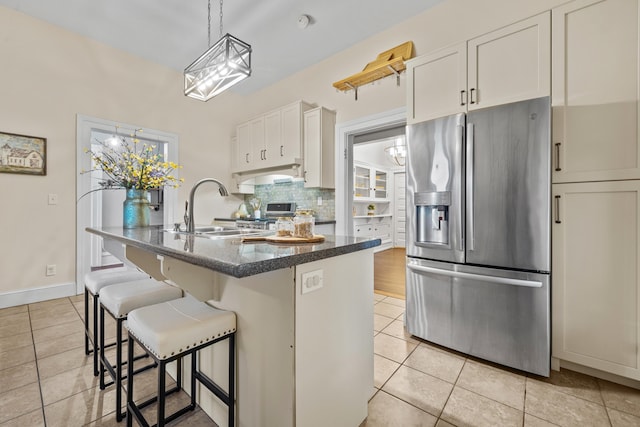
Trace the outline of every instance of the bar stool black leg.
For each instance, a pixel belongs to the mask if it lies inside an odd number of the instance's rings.
[[[93,304],[93,336],[94,348],[93,352],[94,370],[94,376],[99,376],[98,367],[98,351],[96,343],[97,342],[95,334],[98,329],[98,296],[92,294]],[[101,350],[104,346],[104,341],[103,337],[104,327],[101,323],[100,346]]]
[[[166,392],[165,387],[166,365],[165,361],[160,361],[159,364],[158,392],[157,421],[157,427],[164,427],[165,423],[165,404]]]
[[[121,412],[122,402],[122,352],[121,346],[122,340],[122,327],[123,319],[117,319],[116,322],[117,326],[116,337],[116,347],[117,351],[116,358],[116,380],[115,384],[117,388],[116,391],[116,418],[117,422],[121,422],[125,415]],[[104,322],[104,318],[102,315],[100,320]]]
[[[126,419],[127,423],[127,427],[132,427],[132,423],[133,415],[129,403],[133,401],[133,381],[129,379],[127,386],[127,415]],[[133,358],[133,353],[134,342],[130,335],[128,337],[127,360],[132,362]],[[133,373],[133,363],[127,363],[127,378],[132,379],[134,374]]]
[[[89,328],[88,315],[89,311],[88,302],[88,291],[85,287],[84,294],[84,316],[85,336],[84,340],[85,348],[85,355],[89,355]]]
[[[229,398],[228,407],[229,412],[228,414],[229,426],[234,426],[235,416],[235,333],[231,333],[229,337],[229,374],[228,397]]]

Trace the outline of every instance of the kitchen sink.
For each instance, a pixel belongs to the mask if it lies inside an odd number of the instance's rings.
[[[164,231],[176,234],[192,235],[214,239],[239,237],[247,235],[258,235],[267,232],[266,230],[252,229],[242,229],[234,227],[222,226],[202,226],[198,227],[195,227],[195,232],[177,231],[173,229],[167,229]]]

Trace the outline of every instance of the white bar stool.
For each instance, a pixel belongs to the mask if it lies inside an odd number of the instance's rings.
[[[122,376],[123,363],[122,358],[122,325],[131,311],[138,308],[180,298],[182,297],[182,290],[169,284],[151,279],[134,281],[107,286],[101,291],[100,300],[100,389],[105,389],[107,385],[104,378],[105,371],[109,373],[116,386],[116,421],[121,421],[125,414],[121,412],[122,400],[122,380],[127,377]],[[104,340],[104,319],[105,309],[116,321],[116,362],[113,366],[106,358]],[[137,373],[156,366],[156,363],[142,367],[133,373]]]
[[[102,288],[110,285],[144,279],[148,279],[149,275],[132,267],[124,266],[125,267],[111,268],[94,271],[86,274],[84,278],[85,283],[84,298],[85,342],[85,355],[93,354],[93,360],[94,376],[99,376],[98,365],[98,351],[97,344],[100,340],[97,336],[98,328],[98,304],[99,294]],[[93,312],[93,331],[90,330],[89,313],[89,294],[92,298]],[[113,345],[113,342],[107,346]],[[88,345],[91,344],[91,349]]]
[[[134,310],[129,314],[126,326],[128,330],[128,353],[127,426],[131,427],[134,416],[139,424],[145,426],[149,425],[139,410],[157,400],[157,426],[162,427],[167,423],[196,408],[196,379],[228,406],[228,426],[233,427],[235,416],[235,344],[236,316],[234,312],[217,309],[188,295],[187,297]],[[191,355],[191,403],[165,418],[165,379],[166,365],[175,360],[180,361],[185,355]],[[136,405],[133,399],[133,344],[134,340],[147,351],[158,364],[158,396]],[[229,339],[228,388],[227,392],[197,369],[197,357],[199,350],[226,339]]]

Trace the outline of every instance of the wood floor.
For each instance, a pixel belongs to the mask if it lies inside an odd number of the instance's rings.
[[[374,290],[378,293],[397,298],[405,299],[405,257],[406,253],[404,248],[392,248],[374,254]]]

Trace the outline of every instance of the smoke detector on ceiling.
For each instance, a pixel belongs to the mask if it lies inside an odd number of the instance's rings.
[[[304,14],[303,14],[298,17],[298,26],[300,29],[304,29],[307,28],[310,22],[310,18],[308,15]]]

